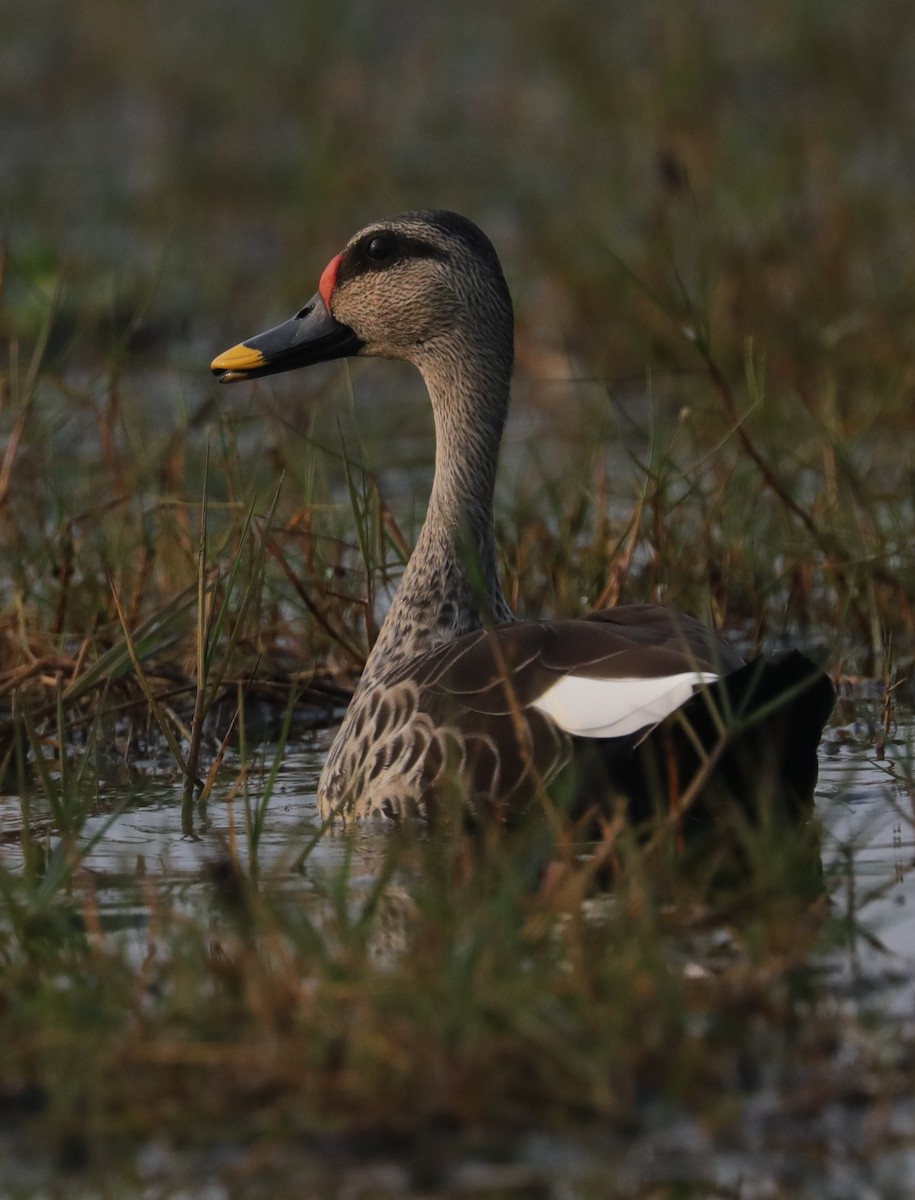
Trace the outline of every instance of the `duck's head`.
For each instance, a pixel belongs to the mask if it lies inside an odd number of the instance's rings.
[[[488,238],[468,219],[447,211],[421,211],[403,214],[369,225],[354,236],[342,252],[330,260],[321,276],[318,291],[291,320],[239,344],[215,358],[210,367],[222,382],[253,378],[343,357],[366,355],[404,359],[424,369],[433,361],[446,362],[449,356],[481,352],[498,367],[511,362],[513,317],[511,301],[498,258]]]

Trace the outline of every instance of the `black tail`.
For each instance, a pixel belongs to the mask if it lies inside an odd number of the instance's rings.
[[[674,714],[642,738],[592,743],[579,778],[579,801],[593,802],[601,791],[627,796],[631,816],[637,822],[681,805],[684,827],[707,826],[721,803],[735,803],[751,813],[764,804],[795,818],[809,812],[817,777],[817,748],[836,696],[832,682],[813,662],[795,650],[775,660],[758,659],[697,693]]]

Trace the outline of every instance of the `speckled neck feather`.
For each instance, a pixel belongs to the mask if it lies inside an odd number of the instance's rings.
[[[508,407],[512,357],[512,342],[483,349],[454,337],[417,361],[429,391],[435,420],[436,453],[434,481],[424,525],[360,681],[360,692],[397,670],[403,661],[486,625],[512,620],[512,613],[504,597],[498,575],[493,528],[493,498],[500,441]]]

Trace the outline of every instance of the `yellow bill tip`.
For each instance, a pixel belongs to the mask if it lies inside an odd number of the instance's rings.
[[[215,373],[221,373],[221,382],[228,382],[246,378],[248,372],[266,366],[266,360],[261,352],[243,343],[240,343],[216,357],[211,364],[211,370]]]

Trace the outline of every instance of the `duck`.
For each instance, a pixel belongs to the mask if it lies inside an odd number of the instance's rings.
[[[250,380],[351,356],[377,356],[410,362],[422,375],[432,407],[436,441],[434,477],[422,529],[322,769],[317,789],[318,810],[326,820],[438,818],[457,805],[468,821],[511,823],[549,803],[571,815],[625,811],[636,823],[676,810],[684,821],[713,824],[722,804],[774,805],[792,815],[809,813],[817,777],[817,748],[836,695],[828,674],[798,650],[749,661],[706,623],[660,604],[621,604],[574,619],[520,619],[510,608],[500,583],[494,527],[494,488],[501,440],[509,408],[514,349],[514,309],[502,266],[490,239],[469,218],[443,210],[418,210],[371,223],[356,233],[323,269],[315,295],[290,319],[214,357],[210,369],[224,383]]]

